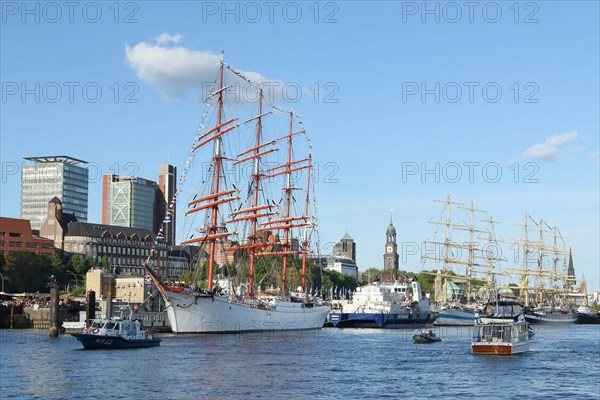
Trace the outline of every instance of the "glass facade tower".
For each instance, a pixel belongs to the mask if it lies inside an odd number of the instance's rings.
[[[105,175],[103,178],[103,224],[137,228],[144,228],[153,231],[157,230],[157,221],[156,217],[158,186],[156,182],[151,181],[137,177],[127,176]]]
[[[30,220],[32,229],[39,229],[47,216],[48,202],[55,197],[60,198],[64,213],[74,213],[78,221],[87,223],[88,213],[88,200],[89,172],[87,168],[83,166],[87,162],[66,156],[45,156],[43,157],[28,157],[24,159],[34,162],[30,164],[23,164],[21,175],[21,218]]]

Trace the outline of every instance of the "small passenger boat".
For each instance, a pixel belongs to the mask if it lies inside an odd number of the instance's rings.
[[[83,329],[82,332],[71,334],[83,345],[84,349],[112,349],[135,348],[159,346],[161,340],[156,334],[142,329],[139,320],[126,320],[117,317],[110,319],[93,319],[89,327]]]
[[[423,344],[427,343],[440,342],[441,340],[442,339],[438,336],[436,334],[433,330],[427,330],[429,331],[424,331],[419,334],[413,335],[413,339],[415,343]]]
[[[472,347],[473,354],[501,355],[509,355],[527,352],[530,350],[534,335],[533,331],[526,320],[524,315],[518,304],[510,302],[497,302],[496,307],[493,313],[475,319]]]

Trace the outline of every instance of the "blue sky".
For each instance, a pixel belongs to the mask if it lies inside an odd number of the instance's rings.
[[[170,162],[181,168],[202,113],[201,88],[214,66],[214,58],[224,49],[227,63],[238,69],[304,91],[290,97],[312,139],[319,180],[317,188],[320,237],[325,250],[347,232],[356,240],[359,268],[382,267],[385,235],[391,208],[400,243],[418,243],[433,236],[436,227],[426,222],[441,217],[442,205],[432,202],[450,193],[455,200],[489,211],[498,222],[497,234],[506,240],[520,237],[524,213],[558,228],[572,246],[578,278],[584,273],[590,290],[600,289],[599,228],[599,5],[594,1],[474,2],[470,8],[461,2],[279,2],[76,2],[72,4],[3,1],[1,33],[1,145],[2,179],[0,216],[19,217],[20,167],[23,157],[64,154],[91,162],[95,171],[135,175],[156,180],[159,163]],[[89,220],[101,221],[101,185],[99,179],[90,184]],[[406,255],[402,268],[416,272],[425,267],[419,255]],[[458,212],[458,222],[467,222],[467,216]]]

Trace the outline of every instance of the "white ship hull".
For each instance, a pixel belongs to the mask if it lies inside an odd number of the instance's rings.
[[[456,309],[448,309],[442,309],[440,310],[437,318],[434,323],[434,326],[473,326],[475,319],[476,319],[475,314],[470,312]]]
[[[264,305],[257,303],[252,304],[233,301],[224,296],[210,296],[187,290],[178,293],[166,291],[165,294],[171,304],[166,308],[173,333],[230,333],[321,329],[329,311],[329,307],[280,300]]]
[[[482,343],[472,343],[472,351],[474,354],[495,355],[509,355],[525,353],[530,351],[533,340],[527,340],[527,341],[512,343],[502,343],[498,342]]]

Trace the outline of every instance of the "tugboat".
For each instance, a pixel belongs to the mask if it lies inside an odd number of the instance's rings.
[[[156,334],[142,329],[138,320],[124,320],[118,316],[111,319],[93,319],[89,327],[83,329],[81,333],[72,333],[73,336],[79,340],[85,349],[112,349],[137,348],[158,346],[162,340]]]

